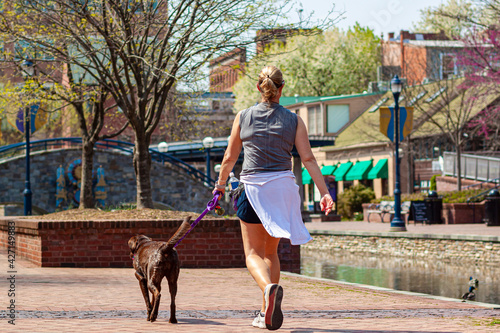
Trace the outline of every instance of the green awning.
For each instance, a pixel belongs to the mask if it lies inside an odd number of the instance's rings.
[[[333,174],[337,167],[336,165],[332,165],[330,166],[324,166],[321,168],[321,172],[323,176],[328,176]]]
[[[351,162],[345,162],[347,163],[340,164],[334,172],[333,175],[335,176],[335,180],[337,181],[341,181],[345,180],[345,176],[354,163]]]
[[[302,173],[302,183],[303,185],[308,184],[312,184],[313,182],[311,177],[307,169],[303,168]]]
[[[368,160],[370,161],[358,161],[349,171],[345,176],[345,180],[349,181],[356,180],[362,180],[367,179],[368,174],[369,172],[372,168],[372,160]]]
[[[368,179],[375,179],[379,178],[386,179],[388,178],[388,159],[380,159],[375,166],[375,167],[372,168],[368,174],[367,180]]]

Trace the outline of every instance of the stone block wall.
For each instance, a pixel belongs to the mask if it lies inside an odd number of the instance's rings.
[[[116,221],[71,221],[67,222],[53,221],[35,221],[16,219],[1,219],[0,224],[0,246],[7,248],[7,227],[8,221],[14,221],[16,233],[16,255],[26,258],[37,265],[43,267],[133,267],[128,246],[128,239],[137,234],[144,234],[156,240],[166,241],[173,235],[181,223],[181,220]],[[222,268],[245,267],[245,259],[241,236],[240,222],[236,219],[207,219],[201,221],[180,244],[177,248],[181,262],[181,267],[200,268]],[[292,246],[288,240],[281,240],[278,251],[280,256],[282,271],[300,272],[300,246]]]
[[[151,166],[151,179],[153,200],[169,205],[178,210],[186,211],[201,212],[206,208],[206,204],[212,197],[211,188],[204,187],[202,183],[192,178],[185,173],[171,166],[153,162]],[[41,208],[49,212],[54,212],[56,208],[56,171],[60,164],[67,170],[69,163],[81,157],[81,149],[62,149],[49,151],[35,152],[31,155],[31,186],[33,193],[33,205]],[[94,158],[94,171],[101,164],[105,171],[107,198],[105,202],[107,206],[114,206],[124,203],[136,203],[136,180],[131,156],[119,152],[96,150]],[[0,202],[23,202],[23,192],[25,185],[25,160],[23,156],[3,160],[0,164],[0,188]]]
[[[301,246],[305,249],[319,252],[323,251],[337,253],[367,254],[374,255],[399,257],[406,258],[420,258],[449,261],[455,261],[463,264],[468,263],[478,263],[495,266],[500,265],[500,242],[482,241],[427,238],[423,237],[420,238],[369,236],[335,235],[321,235],[317,234],[313,236],[313,241]]]

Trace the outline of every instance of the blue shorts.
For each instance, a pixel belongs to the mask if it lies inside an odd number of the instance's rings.
[[[245,191],[242,191],[242,192],[238,199],[237,204],[237,216],[243,221],[247,223],[256,224],[262,224],[261,220],[259,218],[247,198]]]

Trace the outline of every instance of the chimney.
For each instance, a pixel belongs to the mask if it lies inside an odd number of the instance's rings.
[[[388,35],[388,39],[389,41],[393,39],[394,39],[394,34],[396,33],[392,32],[389,32]]]

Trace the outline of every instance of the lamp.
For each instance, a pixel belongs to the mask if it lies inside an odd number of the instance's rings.
[[[31,122],[30,105],[26,106],[24,112],[24,128],[26,144],[26,169],[25,184],[25,188],[23,192],[24,200],[24,215],[28,216],[32,215],[32,194],[30,180],[30,142]],[[35,67],[33,62],[29,60],[24,60],[20,66],[22,70],[22,75],[25,80],[30,78],[35,75]]]
[[[204,148],[208,148],[209,149],[214,147],[214,141],[212,137],[205,137],[202,141],[203,146]]]
[[[169,149],[168,143],[166,142],[160,142],[158,145],[158,151],[162,153],[167,153]]]
[[[211,175],[210,160],[210,149],[214,147],[214,141],[212,137],[205,137],[202,141],[203,146],[206,150],[207,153],[206,158],[206,184],[210,186],[210,179],[211,181],[210,173]]]
[[[391,90],[393,94],[398,93],[400,93],[402,90],[403,85],[401,80],[399,79],[398,75],[395,75],[393,79],[391,81]]]
[[[395,166],[396,166],[395,170],[396,174],[395,180],[394,201],[395,201],[394,208],[394,217],[391,223],[390,231],[406,231],[406,227],[404,222],[401,217],[401,200],[400,177],[400,160],[399,153],[400,155],[399,146],[400,135],[399,104],[399,97],[402,90],[403,86],[402,82],[396,74],[391,81],[391,90],[393,94],[395,104],[394,109],[394,132],[395,154]]]

